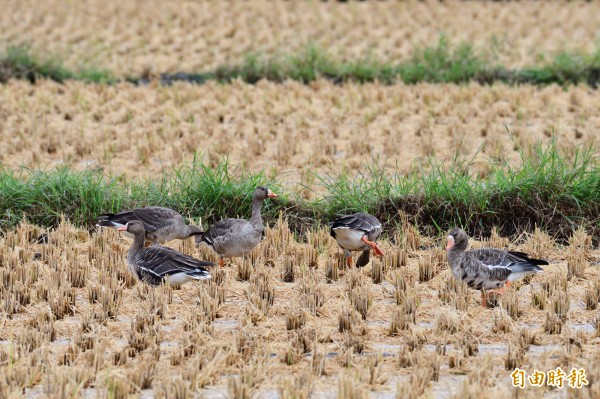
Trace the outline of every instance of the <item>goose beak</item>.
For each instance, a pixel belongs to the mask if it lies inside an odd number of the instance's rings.
[[[267,197],[272,198],[278,197],[278,195],[270,190],[268,190],[267,195]]]
[[[117,228],[117,231],[126,231],[127,229],[127,225],[123,225],[125,226],[120,226],[122,227]]]
[[[450,250],[455,244],[454,237],[450,235],[448,236],[447,237],[447,241],[446,250]]]

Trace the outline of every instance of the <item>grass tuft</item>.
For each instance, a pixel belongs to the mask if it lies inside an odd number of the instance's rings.
[[[266,57],[256,54],[249,55],[241,65],[220,67],[214,73],[214,77],[221,82],[229,82],[235,79],[240,79],[249,83],[255,83],[262,79],[278,82],[282,82],[288,79],[308,83],[318,79],[327,79],[339,83],[351,81],[361,83],[377,81],[390,84],[400,80],[406,83],[429,82],[460,83],[470,79],[485,68],[485,59],[477,53],[472,45],[461,44],[453,48],[445,37],[442,37],[436,46],[420,50],[408,61],[397,66],[377,61],[369,57],[351,62],[336,61],[331,54],[311,44],[303,51],[296,55]]]
[[[35,53],[29,45],[12,45],[7,48],[4,53],[0,53],[0,83],[5,83],[11,79],[21,79],[30,81],[32,83],[41,78],[49,79],[59,82],[63,82],[67,80],[80,80],[85,82],[106,83],[114,80],[108,71],[94,67],[81,69],[77,71],[72,71],[66,68],[60,58],[56,56],[42,57]]]
[[[466,82],[483,73],[488,69],[488,62],[484,56],[476,51],[473,45],[466,43],[461,43],[453,48],[445,36],[441,36],[436,47],[426,47],[425,49],[417,51],[415,55],[407,62],[399,65],[398,69],[398,73],[402,81],[406,83],[411,84],[422,82],[441,83],[461,83]]]
[[[257,53],[247,56],[244,62],[238,65],[223,66],[208,74],[197,74],[203,79],[192,79],[203,81],[209,76],[225,84],[237,79],[253,84],[262,79],[277,82],[282,82],[288,79],[308,83],[318,79],[327,79],[336,83],[355,82],[359,83],[376,82],[391,84],[398,82],[413,84],[424,82],[435,83],[463,83],[474,81],[484,84],[499,82],[510,84],[530,84],[541,85],[556,84],[563,85],[583,83],[596,87],[600,82],[600,45],[591,55],[573,51],[563,51],[551,56],[543,57],[540,65],[518,70],[509,69],[495,63],[491,57],[468,42],[452,44],[447,37],[441,36],[437,44],[416,50],[413,56],[407,61],[394,65],[367,57],[353,61],[340,61],[328,52],[310,44],[306,49],[295,55],[265,56]],[[173,80],[166,76],[167,82]]]

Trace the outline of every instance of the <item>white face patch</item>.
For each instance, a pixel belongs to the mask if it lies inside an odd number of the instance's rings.
[[[452,248],[454,246],[455,242],[454,237],[452,235],[448,235],[447,238],[447,244],[446,249],[448,250]]]

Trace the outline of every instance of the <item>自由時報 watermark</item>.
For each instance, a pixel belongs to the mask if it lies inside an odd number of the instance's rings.
[[[580,369],[572,368],[568,374],[563,371],[559,366],[558,368],[546,372],[535,370],[528,376],[524,370],[517,368],[511,373],[512,385],[519,388],[524,389],[527,383],[531,386],[541,387],[545,384],[556,388],[561,389],[566,385],[572,388],[580,389],[589,383],[586,377],[585,369],[581,368]]]

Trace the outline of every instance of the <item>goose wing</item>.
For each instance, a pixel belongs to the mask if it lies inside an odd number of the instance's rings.
[[[480,248],[469,252],[483,264],[488,267],[499,267],[513,269],[522,264],[528,264],[532,266],[543,265],[548,265],[548,262],[544,260],[530,258],[528,254],[522,252],[501,250],[492,248]]]
[[[526,261],[535,265],[548,265],[549,263],[548,261],[540,259],[530,258],[530,257],[527,253],[515,251],[507,251],[510,257],[516,261],[520,260],[525,261]]]
[[[369,214],[360,212],[350,215],[344,216],[334,221],[329,223],[331,236],[335,238],[335,230],[340,229],[349,229],[361,231],[368,235],[370,240],[374,240],[378,238],[381,233],[382,227],[378,219]]]
[[[183,220],[180,214],[173,210],[168,208],[158,207],[147,207],[143,208],[138,208],[124,211],[114,214],[102,214],[97,217],[97,226],[116,227],[122,226],[133,220],[138,220],[142,222],[146,232],[154,232],[158,229],[179,219]]]
[[[179,273],[184,273],[196,278],[210,278],[210,275],[206,267],[215,266],[215,263],[199,260],[166,247],[158,246],[152,246],[140,251],[136,259],[136,266],[139,270],[139,273],[143,275],[150,275],[155,278],[163,279],[167,276]]]
[[[215,241],[216,240],[227,235],[232,232],[242,227],[248,221],[241,219],[233,219],[224,219],[216,223],[212,226],[201,236],[197,240],[197,244],[205,241],[208,245],[213,246]]]
[[[537,272],[544,270],[537,265],[544,264],[548,265],[547,261],[529,258],[527,254],[520,252],[513,252],[490,248],[483,248],[474,250],[468,252],[466,261],[471,257],[471,263],[479,262],[480,266],[473,269],[485,270],[481,275],[486,275],[486,279],[490,281],[499,281],[512,280],[526,274]]]

